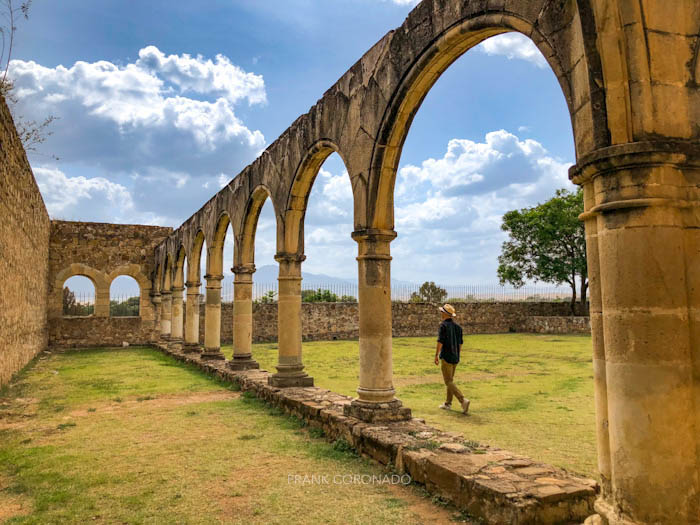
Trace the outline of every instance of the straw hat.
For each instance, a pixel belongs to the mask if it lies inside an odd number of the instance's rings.
[[[450,304],[446,304],[443,306],[439,307],[439,311],[446,314],[451,316],[452,317],[456,317],[456,312],[455,308],[451,305]]]

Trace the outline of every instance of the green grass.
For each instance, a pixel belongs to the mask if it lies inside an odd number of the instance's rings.
[[[465,337],[462,359],[455,377],[458,386],[471,401],[470,416],[463,416],[459,411],[446,412],[437,408],[444,400],[444,387],[439,369],[433,362],[435,345],[434,338],[394,338],[394,381],[398,397],[413,410],[414,417],[423,417],[429,423],[445,430],[462,432],[466,439],[497,446],[590,476],[595,476],[596,460],[591,341],[589,336],[502,334],[498,335],[478,335]],[[314,377],[316,385],[347,395],[354,395],[358,384],[358,341],[304,342],[304,361],[308,373]],[[277,344],[254,345],[254,356],[263,368],[274,371],[277,355]],[[223,352],[230,356],[231,348],[226,346]]]
[[[374,485],[293,484],[288,476],[383,474],[381,468],[355,455],[345,442],[326,443],[317,431],[309,432],[301,422],[263,404],[253,396],[237,393],[202,374],[151,349],[133,348],[126,350],[90,350],[52,355],[38,360],[1,393],[0,404],[0,522],[30,524],[63,523],[254,523],[368,523],[407,524],[424,522],[421,509],[426,503],[411,488]]]

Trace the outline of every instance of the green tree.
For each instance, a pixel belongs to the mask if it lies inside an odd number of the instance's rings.
[[[267,292],[253,302],[256,304],[271,304],[276,302],[276,292],[272,290],[268,290]]]
[[[508,233],[510,239],[502,244],[502,252],[499,258],[498,276],[501,284],[510,283],[517,287],[523,286],[526,279],[556,284],[568,283],[572,291],[571,306],[573,311],[577,296],[577,280],[580,285],[580,302],[585,305],[588,284],[587,273],[585,234],[584,225],[577,217],[583,212],[583,195],[581,189],[573,193],[561,188],[552,199],[533,207],[509,211],[503,217],[502,230]]]
[[[63,305],[63,315],[73,315],[73,312],[75,312],[77,303],[74,292],[67,287],[63,287],[63,297],[62,301]]]
[[[410,301],[413,302],[425,302],[438,304],[439,303],[443,303],[448,295],[446,290],[438,286],[433,282],[429,282],[425,281],[420,287],[418,291],[411,294]]]
[[[302,302],[339,302],[339,297],[334,293],[329,290],[325,289],[318,288],[317,290],[302,290]]]

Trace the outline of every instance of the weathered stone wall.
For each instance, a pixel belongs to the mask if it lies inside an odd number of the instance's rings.
[[[517,332],[560,333],[590,333],[587,317],[580,317],[587,313],[577,304],[577,317],[570,317],[570,304],[559,302],[500,302],[496,303],[466,303],[456,305],[459,314],[458,321],[466,334]],[[357,303],[302,303],[302,336],[305,341],[355,339],[359,337],[359,312]],[[397,303],[392,304],[393,326],[393,337],[417,336],[434,336],[440,318],[435,305],[423,303]],[[277,341],[277,303],[253,305],[253,341],[257,343]],[[221,341],[228,344],[232,342],[232,303],[222,303]],[[204,303],[200,307],[200,341],[204,341]]]
[[[154,248],[172,232],[171,228],[150,226],[58,221],[51,221],[49,261],[49,345],[58,347],[119,345],[124,341],[131,343],[144,343],[154,340],[156,333],[156,313],[150,295],[155,267]],[[66,280],[75,275],[81,275],[90,279],[95,286],[95,315],[87,318],[62,317],[62,288]],[[133,318],[109,318],[110,284],[119,275],[128,275],[136,280],[140,288],[140,316]]]
[[[0,96],[0,274],[2,278],[0,290],[0,387],[8,382],[14,373],[18,371],[47,346],[47,324],[48,256],[50,220],[42,198],[4,100]]]
[[[556,334],[590,334],[591,330],[590,317],[586,316],[552,317],[554,316],[532,316],[525,319],[522,331],[526,332]]]

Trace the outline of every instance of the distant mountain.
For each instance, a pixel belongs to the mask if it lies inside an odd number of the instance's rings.
[[[302,271],[303,287],[311,287],[327,285],[357,285],[357,277],[345,278],[340,278],[331,276],[324,274],[317,274]],[[278,267],[275,265],[265,265],[257,269],[253,277],[255,282],[260,283],[276,283],[278,276]],[[414,286],[417,284],[410,281],[391,279],[394,286]]]

